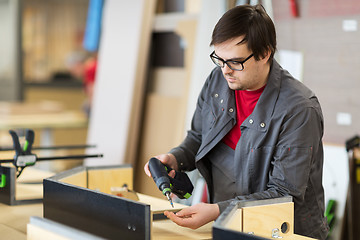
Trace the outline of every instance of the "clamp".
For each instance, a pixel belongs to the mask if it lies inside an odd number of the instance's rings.
[[[16,132],[12,130],[8,130],[13,140],[13,144],[15,152],[15,154],[13,164],[16,167],[17,171],[17,177],[19,177],[25,167],[34,165],[36,161],[37,157],[36,155],[31,153],[32,145],[34,141],[34,131],[30,129],[27,129],[25,135],[25,142],[23,148],[21,148],[19,138]]]
[[[1,163],[11,163],[15,166],[16,170],[16,179],[20,176],[25,167],[35,165],[36,161],[58,160],[73,159],[95,158],[99,158],[103,157],[103,154],[79,155],[57,156],[39,157],[31,152],[34,141],[35,135],[33,129],[26,129],[25,136],[25,141],[23,147],[20,144],[19,138],[17,134],[14,130],[8,130],[11,136],[13,141],[13,147],[15,151],[15,155],[13,159],[0,159],[0,188],[4,188],[6,185],[6,177],[1,167]],[[93,147],[90,145],[86,145],[84,146],[62,146],[46,148],[37,147],[36,149],[56,149],[67,148],[72,149],[76,148]],[[0,149],[0,151],[5,150],[10,150],[6,148],[4,149]]]

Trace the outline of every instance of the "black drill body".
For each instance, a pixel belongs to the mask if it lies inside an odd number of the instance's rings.
[[[190,197],[194,187],[192,183],[187,174],[183,172],[175,171],[174,179],[167,174],[173,169],[162,163],[159,159],[155,158],[151,158],[149,161],[149,169],[154,181],[159,189],[168,199],[173,206],[172,201],[170,197],[170,193],[173,193],[181,199],[186,199]]]
[[[173,207],[173,205],[172,201],[170,197],[171,189],[171,183],[167,173],[166,166],[161,163],[161,161],[156,158],[151,158],[149,161],[149,169],[151,173],[153,179],[155,183],[161,192],[167,197],[171,204]]]

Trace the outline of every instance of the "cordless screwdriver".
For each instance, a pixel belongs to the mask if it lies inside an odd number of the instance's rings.
[[[186,198],[186,199],[190,197],[193,190],[193,185],[190,180],[186,173],[175,171],[175,175],[172,179],[168,174],[172,169],[162,163],[159,159],[155,158],[151,158],[149,161],[149,169],[153,179],[155,183],[161,192],[166,196],[170,203],[174,208],[172,200],[169,193],[173,193],[182,199]]]

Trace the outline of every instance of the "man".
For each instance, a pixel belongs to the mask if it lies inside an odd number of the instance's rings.
[[[261,5],[252,6],[245,5],[234,8],[225,13],[214,28],[211,44],[215,47],[210,59],[218,66],[210,74],[205,83],[198,99],[197,106],[193,117],[191,129],[182,143],[168,153],[157,156],[164,164],[181,171],[190,171],[197,168],[207,182],[211,203],[201,203],[184,209],[176,213],[165,212],[166,216],[176,223],[185,227],[196,228],[216,219],[233,200],[250,200],[274,198],[292,195],[295,207],[295,233],[320,239],[325,239],[328,229],[324,213],[324,193],[322,185],[323,150],[322,144],[323,120],[321,109],[316,96],[300,82],[296,80],[273,59],[276,48],[276,36],[274,24]],[[150,176],[147,163],[144,168],[146,173]]]

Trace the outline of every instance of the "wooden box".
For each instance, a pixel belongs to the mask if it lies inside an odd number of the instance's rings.
[[[146,195],[138,194],[139,201],[135,201],[110,194],[112,187],[120,187],[126,184],[130,190],[133,186],[133,170],[130,165],[122,165],[120,166],[90,167],[78,167],[58,174],[52,177],[45,179],[43,183],[44,189],[44,196],[43,200],[44,212],[44,217],[53,221],[102,237],[109,239],[117,239],[142,240],[151,238],[152,220],[160,218],[164,210],[169,210],[173,211],[181,209],[185,205],[175,204],[175,208],[171,208],[170,203],[166,200],[154,198]]]
[[[261,240],[278,238],[295,240],[299,239],[313,239],[310,238],[294,234],[293,225],[294,227],[294,205],[291,197],[285,197],[281,198],[252,201],[234,201],[229,206],[219,217],[213,226],[213,240],[229,239],[252,240]]]

